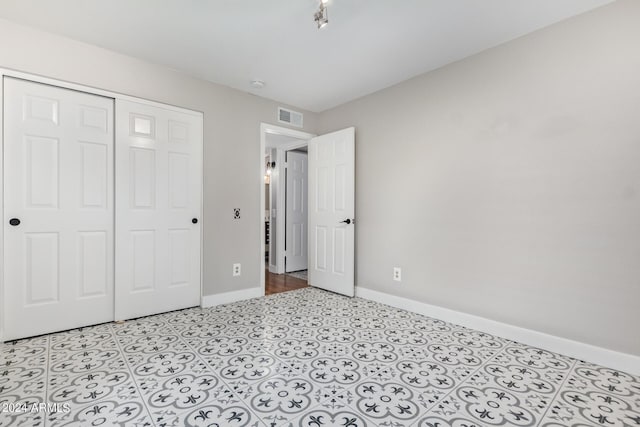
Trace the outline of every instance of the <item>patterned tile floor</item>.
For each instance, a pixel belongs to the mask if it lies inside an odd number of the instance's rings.
[[[640,426],[640,378],[362,299],[350,299],[311,288],[299,290],[207,309],[189,309],[116,324],[107,324],[0,345],[0,426],[88,426],[92,425],[161,426],[359,427],[364,426],[468,427],[493,426]],[[40,412],[7,412],[6,409],[32,408],[33,402],[53,405]]]

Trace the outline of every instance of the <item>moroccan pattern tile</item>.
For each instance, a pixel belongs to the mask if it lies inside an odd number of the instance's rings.
[[[375,427],[600,426],[623,427],[640,426],[640,378],[425,316],[358,298],[349,298],[312,288],[303,289],[209,308],[192,308],[119,323],[105,324],[0,345],[0,426],[116,426],[353,427]]]

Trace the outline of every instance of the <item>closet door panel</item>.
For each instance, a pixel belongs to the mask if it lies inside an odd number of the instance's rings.
[[[113,320],[114,303],[113,262],[113,155],[113,99],[14,78],[5,77],[3,106],[4,120],[4,209],[3,216],[4,238],[4,339],[9,340],[100,323]]]
[[[116,178],[116,320],[127,319],[200,305],[200,273],[201,187],[202,116],[118,99],[116,106],[117,115]]]

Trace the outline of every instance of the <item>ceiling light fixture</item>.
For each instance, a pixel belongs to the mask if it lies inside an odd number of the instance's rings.
[[[265,87],[265,82],[261,80],[257,79],[250,81],[251,86],[256,89],[261,89]]]
[[[321,0],[320,3],[319,8],[314,15],[314,20],[317,24],[319,30],[320,29],[324,27],[328,24],[328,10],[326,5],[327,1],[328,0]]]

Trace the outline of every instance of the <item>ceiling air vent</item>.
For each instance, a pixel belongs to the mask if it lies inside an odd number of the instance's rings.
[[[303,115],[304,114],[280,107],[278,109],[278,121],[281,123],[285,123],[296,127],[303,128]]]

